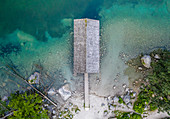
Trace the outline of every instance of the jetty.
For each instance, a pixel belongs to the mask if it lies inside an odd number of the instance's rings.
[[[84,103],[85,109],[89,109],[90,108],[89,91],[89,86],[88,75],[91,73],[99,73],[99,57],[100,59],[99,52],[99,20],[88,19],[86,18],[84,19],[74,19],[74,73],[75,77],[77,74],[84,74]]]

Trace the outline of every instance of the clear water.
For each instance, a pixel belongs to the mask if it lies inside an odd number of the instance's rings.
[[[127,67],[124,62],[136,56],[141,53],[147,53],[158,48],[163,48],[170,49],[170,0],[73,0],[26,0],[0,0],[0,68],[1,66],[0,75],[0,95],[5,95],[16,90],[22,90],[22,88],[16,85],[18,84],[27,87],[21,80],[8,75],[4,70],[3,66],[8,63],[15,65],[16,69],[26,78],[35,71],[42,71],[51,76],[53,78],[44,78],[44,83],[48,85],[53,82],[53,86],[57,89],[64,83],[64,79],[71,83],[72,76],[73,52],[73,18],[91,18],[100,20],[101,28],[101,54],[104,54],[101,58],[101,74],[97,76],[101,77],[101,84],[97,87],[92,87],[92,90],[97,89],[97,93],[101,95],[109,95],[117,92],[111,91],[113,85],[117,86],[118,91],[123,82],[128,84],[128,76],[124,75],[125,68]],[[125,59],[122,59],[122,54],[126,55]],[[72,85],[72,89],[74,89],[74,85]],[[92,75],[91,80],[94,80]],[[117,78],[118,74],[120,78]],[[116,82],[113,80],[119,80]],[[18,83],[14,83],[14,81]]]

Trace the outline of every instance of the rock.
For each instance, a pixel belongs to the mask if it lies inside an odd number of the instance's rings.
[[[103,102],[101,105],[102,107],[106,105],[104,104]]]
[[[144,55],[141,59],[142,64],[147,68],[150,68],[151,61],[151,57],[148,55]]]
[[[125,89],[125,92],[129,92],[129,88],[127,86]]]
[[[133,91],[133,89],[129,89],[129,92],[132,93]]]
[[[155,54],[154,58],[156,59],[160,59],[160,56],[157,54]]]
[[[58,113],[54,110],[51,112],[54,114]]]
[[[48,95],[52,96],[56,94],[55,90],[56,89],[52,88],[47,92],[48,94]]]
[[[3,101],[7,101],[8,100],[8,96],[4,96],[1,100]]]
[[[144,110],[146,110],[144,111],[148,110],[148,106],[145,106]]]
[[[70,85],[66,84],[65,85],[61,87],[58,91],[64,101],[66,101],[70,96],[71,98],[71,91],[69,90],[69,86]]]
[[[55,115],[51,117],[53,118],[51,119],[57,119],[57,116]]]
[[[130,102],[126,105],[130,108],[133,108],[132,103]]]
[[[46,107],[50,106],[48,104],[44,104],[45,108]]]
[[[113,89],[116,89],[116,87],[117,86],[113,85]]]
[[[133,92],[132,95],[134,98],[136,96],[136,92]]]
[[[142,67],[138,67],[139,70],[142,70]]]
[[[130,102],[130,96],[129,95],[125,95],[123,98],[123,100],[126,104]]]
[[[104,116],[107,116],[108,112],[109,111],[104,111]]]
[[[124,84],[122,86],[123,88],[127,88],[125,87],[128,85]]]
[[[110,105],[110,110],[114,110],[116,108],[112,105]]]
[[[34,74],[29,77],[28,82],[31,84],[39,84],[40,80],[40,73],[36,72],[34,72]]]
[[[2,83],[2,86],[5,87],[6,85],[6,83]]]
[[[120,99],[116,96],[115,95],[113,99],[114,103],[117,103],[119,100]]]

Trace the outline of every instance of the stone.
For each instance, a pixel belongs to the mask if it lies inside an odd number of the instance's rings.
[[[132,103],[130,102],[126,105],[130,108],[133,108]]]
[[[130,102],[130,96],[129,95],[125,95],[123,98],[123,100],[126,104]]]
[[[55,90],[56,89],[52,88],[47,92],[48,94],[48,95],[52,96],[56,94]]]
[[[136,96],[136,92],[133,92],[132,95],[134,98]]]
[[[142,70],[142,67],[138,67],[139,70]]]
[[[132,93],[133,91],[133,89],[129,89],[129,92]]]
[[[108,112],[106,111],[104,111],[104,116],[107,116]]]
[[[65,101],[69,98],[71,97],[71,92],[69,88],[69,86],[70,85],[66,84],[65,85],[61,87],[58,91],[64,101]]]
[[[117,86],[113,85],[113,89],[116,89],[116,87]]]
[[[53,118],[51,119],[57,119],[57,116],[55,115],[51,117]]]
[[[6,85],[6,83],[2,83],[2,86],[5,87]]]
[[[151,57],[148,55],[144,55],[141,59],[142,64],[147,68],[150,68],[151,61]]]
[[[54,110],[51,112],[54,114],[58,113]]]
[[[34,74],[29,77],[28,82],[31,84],[39,84],[40,80],[40,73],[36,72],[34,72]]]
[[[154,58],[156,59],[160,59],[160,56],[157,54],[155,54]]]
[[[148,106],[145,106],[144,110],[146,110],[144,111],[148,110]]]
[[[120,99],[116,96],[115,95],[113,99],[114,103],[117,103],[119,100]]]
[[[7,101],[8,100],[8,96],[4,96],[1,100],[3,101]]]
[[[114,110],[116,108],[112,105],[110,105],[110,110]]]
[[[124,84],[122,86],[123,88],[127,88],[125,87],[128,85]]]
[[[125,89],[125,92],[129,92],[129,88],[127,86]]]

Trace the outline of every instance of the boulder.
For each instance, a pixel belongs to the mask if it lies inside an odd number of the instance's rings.
[[[34,74],[29,77],[28,82],[31,84],[39,84],[40,80],[40,73],[36,72],[34,72]]]
[[[116,103],[120,100],[119,99],[116,95],[113,99],[114,103]]]
[[[133,108],[132,103],[130,102],[126,105],[130,108]]]
[[[130,101],[130,95],[126,95],[123,97],[123,100],[127,105]]]
[[[56,89],[52,88],[47,92],[48,94],[48,95],[52,96],[56,94],[55,90]]]
[[[71,98],[71,92],[69,88],[69,86],[70,85],[66,84],[65,85],[61,87],[58,91],[64,101],[66,101],[70,96]]]
[[[144,55],[141,59],[142,64],[147,68],[150,68],[151,61],[151,57],[148,55]]]

